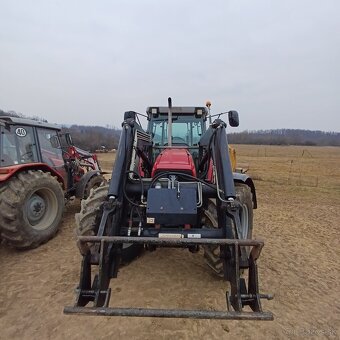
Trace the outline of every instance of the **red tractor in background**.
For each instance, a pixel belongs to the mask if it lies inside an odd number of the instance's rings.
[[[65,203],[70,197],[87,198],[91,189],[97,187],[105,180],[103,176],[95,154],[89,153],[74,146],[71,137],[68,133],[61,135],[59,126],[27,119],[3,116],[0,119],[0,230],[1,238],[14,247],[22,249],[33,248],[47,241],[55,235],[61,221]]]

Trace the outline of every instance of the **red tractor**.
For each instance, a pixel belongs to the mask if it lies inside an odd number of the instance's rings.
[[[75,305],[64,309],[64,313],[76,313],[90,315],[189,318],[256,320],[273,320],[273,314],[262,310],[261,299],[272,299],[271,295],[259,293],[257,262],[264,242],[252,239],[253,221],[253,210],[258,206],[254,183],[248,175],[234,171],[228,149],[226,129],[227,123],[218,118],[224,113],[213,115],[204,107],[173,107],[169,97],[168,107],[153,106],[147,109],[148,128],[144,131],[139,122],[138,113],[131,111],[125,112],[123,126],[110,184],[93,190],[88,198],[83,202],[81,211],[76,217],[78,244],[83,257]],[[230,282],[230,291],[222,297],[227,303],[227,309],[221,311],[109,307],[111,293],[110,280],[116,278],[121,264],[137,256],[142,248],[151,251],[168,246],[186,248],[193,253],[201,250],[209,267],[219,276]],[[229,126],[238,126],[239,120],[237,111],[227,111]]]
[[[87,198],[91,189],[97,187],[105,180],[101,172],[96,155],[89,153],[74,146],[69,133],[61,134],[59,126],[31,120],[4,116],[0,118],[0,228],[1,238],[14,247],[22,249],[33,248],[47,241],[56,234],[61,220],[66,201],[72,197]]]

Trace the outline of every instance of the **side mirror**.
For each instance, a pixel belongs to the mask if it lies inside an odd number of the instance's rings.
[[[124,114],[124,121],[128,119],[132,119],[135,120],[136,118],[136,112],[132,111],[126,111]]]
[[[229,125],[232,127],[238,127],[239,125],[239,116],[237,111],[233,111],[233,110],[228,112]]]
[[[73,142],[72,138],[70,134],[71,133],[65,133],[65,138],[67,145],[73,146],[74,145]]]

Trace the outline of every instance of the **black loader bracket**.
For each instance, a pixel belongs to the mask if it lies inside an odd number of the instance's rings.
[[[96,262],[90,252],[83,256],[80,282],[77,290],[77,298],[74,306],[64,308],[64,314],[78,314],[112,316],[152,317],[175,318],[216,319],[251,320],[273,320],[273,313],[262,311],[261,299],[273,299],[272,295],[259,293],[257,266],[256,262],[264,244],[262,240],[245,240],[204,238],[200,239],[182,238],[174,238],[113,236],[80,236],[77,240],[81,243],[93,244],[98,247],[99,255]],[[228,280],[231,286],[231,291],[226,293],[226,311],[200,310],[161,309],[139,308],[130,308],[108,307],[111,293],[109,286],[110,279],[117,276],[117,270],[119,258],[119,253],[123,243],[145,244],[159,246],[185,247],[203,245],[218,245],[225,249],[232,250],[235,256],[229,256],[229,251],[223,251],[225,264],[229,269]],[[241,260],[241,247],[250,249],[247,263]],[[91,266],[98,266],[98,273],[91,281]],[[248,278],[247,282],[240,274],[240,270],[248,271]],[[250,311],[243,311],[245,306],[250,306]],[[94,303],[92,307],[86,306],[90,303]]]

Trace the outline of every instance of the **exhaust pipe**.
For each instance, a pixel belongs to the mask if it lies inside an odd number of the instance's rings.
[[[172,145],[172,100],[170,96],[168,99],[168,147],[171,147]]]

